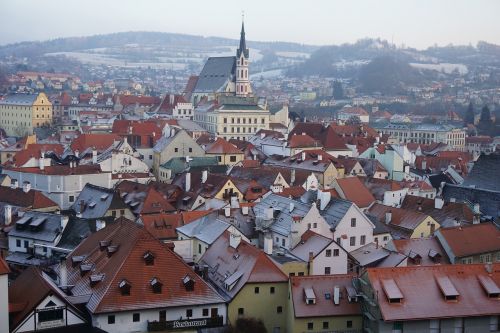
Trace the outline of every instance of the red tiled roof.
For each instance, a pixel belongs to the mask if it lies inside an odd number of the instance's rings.
[[[68,165],[56,165],[45,167],[42,171],[39,167],[17,168],[12,168],[10,167],[6,169],[18,172],[25,173],[31,173],[47,175],[74,175],[93,174],[102,173],[101,166],[97,164],[95,165],[79,165],[72,168]]]
[[[296,148],[317,147],[321,147],[321,144],[308,135],[306,134],[300,135],[294,135],[289,138],[288,143],[291,149],[292,148]]]
[[[261,166],[259,165],[261,165],[259,160],[250,160],[246,159],[241,161],[242,167],[247,168],[256,168]]]
[[[139,214],[149,214],[167,212],[172,212],[176,210],[168,201],[167,198],[153,188],[149,188],[146,195],[145,199],[144,199],[142,208]]]
[[[134,104],[139,103],[139,105],[146,105],[148,106],[160,104],[161,101],[159,97],[149,96],[124,95],[114,95],[113,100],[116,104],[117,98],[119,98],[120,104],[125,107],[129,105],[133,105]]]
[[[340,110],[339,111],[339,112],[346,113],[354,115],[358,115],[363,116],[368,115],[368,112],[364,109],[361,107],[345,107]]]
[[[183,225],[182,216],[181,214],[161,213],[157,214],[150,214],[141,216],[141,220],[143,224],[145,229],[156,239],[160,240],[173,239],[177,239],[176,228]]]
[[[14,165],[20,167],[26,163],[32,158],[40,159],[41,155],[41,152],[48,152],[52,151],[58,155],[61,155],[64,151],[64,146],[61,144],[29,144],[25,149],[20,151],[16,153],[13,159]]]
[[[369,214],[376,216],[380,220],[385,223],[385,215],[388,211],[392,213],[390,224],[409,230],[413,230],[421,224],[428,216],[428,215],[419,212],[406,210],[404,209],[387,206],[378,203],[374,203],[368,210]]]
[[[189,211],[181,212],[182,218],[184,224],[187,224],[199,219],[200,218],[209,214],[213,211],[211,210],[203,210],[201,211]]]
[[[210,144],[206,151],[207,154],[243,154],[243,152],[241,151],[233,145],[224,139],[219,137],[214,143]]]
[[[22,188],[12,189],[12,188],[0,186],[0,202],[6,203],[14,206],[26,208],[36,209],[47,208],[51,207],[58,208],[58,205],[39,191],[31,189],[27,192],[24,192]]]
[[[361,180],[357,177],[346,177],[348,178],[337,179],[336,181],[340,188],[343,193],[344,199],[354,202],[357,206],[362,208],[367,207],[376,200],[370,191],[366,188]]]
[[[74,139],[70,146],[73,151],[79,150],[81,152],[89,148],[95,147],[97,151],[101,151],[105,150],[111,146],[115,141],[121,141],[121,137],[116,134],[107,133],[105,134],[83,134],[78,137]]]
[[[274,193],[276,194],[285,197],[291,197],[294,199],[300,198],[306,191],[302,186],[290,186],[292,187],[285,188],[284,187],[282,192]]]
[[[387,268],[367,268],[367,275],[374,292],[378,296],[376,300],[380,309],[382,317],[385,322],[415,320],[424,320],[444,318],[476,317],[481,316],[497,316],[499,305],[497,297],[488,297],[480,282],[480,278],[491,279],[496,286],[500,286],[500,264],[493,264],[489,273],[483,264],[476,265],[469,264],[467,265],[446,265],[418,266]],[[436,279],[447,277],[452,285],[459,293],[457,300],[447,301]],[[390,303],[383,285],[383,281],[392,281],[403,297],[400,303]]]
[[[437,239],[434,237],[430,237],[426,238],[398,239],[392,241],[397,251],[407,256],[412,252],[417,254],[422,258],[418,264],[424,266],[428,265],[441,264],[449,264],[450,262],[444,250]],[[431,250],[439,254],[441,259],[438,261],[433,261],[429,255]],[[411,260],[408,260],[408,265],[418,265]]]
[[[184,261],[165,245],[153,238],[148,232],[132,221],[122,219],[87,237],[68,257],[66,264],[68,271],[68,283],[73,285],[72,294],[76,296],[92,294],[86,306],[91,313],[100,313],[161,308],[218,303],[223,302],[213,289],[206,284]],[[92,271],[81,276],[79,265],[72,267],[72,259],[79,256],[85,256],[84,262],[92,265]],[[110,256],[106,255],[107,249],[101,250],[101,241],[108,241],[110,246],[115,246],[117,250]],[[163,284],[161,293],[154,293],[150,283],[153,278],[157,279]],[[189,291],[183,286],[182,279],[188,275],[194,282],[194,290]],[[122,296],[119,285],[123,281],[127,281],[130,286],[130,296]],[[91,287],[89,279],[90,274],[104,274],[104,279]],[[144,257],[148,252],[154,256],[154,265],[146,265]]]
[[[489,144],[493,143],[493,138],[492,138],[488,136],[474,136],[470,137],[466,137],[466,144],[472,143],[479,144]]]
[[[445,240],[447,244],[456,257],[462,257],[480,254],[484,253],[500,251],[500,230],[491,223],[482,223],[465,226],[442,228],[437,231]]]
[[[161,103],[159,107],[159,112],[162,112],[171,113],[174,108],[180,103],[188,103],[182,95],[174,95],[173,98],[172,104],[171,101],[171,94],[166,94]]]
[[[1,256],[0,258],[0,275],[4,275],[10,273],[10,270],[7,263],[6,262]]]

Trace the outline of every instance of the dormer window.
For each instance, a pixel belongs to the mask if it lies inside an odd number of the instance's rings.
[[[316,297],[313,288],[305,288],[304,290],[304,294],[305,300],[307,305],[311,305],[316,304]]]
[[[92,267],[92,264],[87,263],[85,264],[81,264],[80,267],[80,272],[81,276],[82,276],[91,271]]]
[[[130,294],[131,285],[130,284],[127,280],[123,279],[119,284],[119,288],[122,296],[129,296]]]
[[[107,256],[110,257],[115,253],[118,251],[118,246],[116,245],[111,245],[107,247]]]
[[[383,289],[390,304],[391,303],[401,303],[403,299],[403,295],[401,291],[394,280],[395,279],[386,279],[388,280],[383,280],[381,281]]]
[[[500,296],[500,289],[495,282],[490,276],[480,275],[479,274],[478,279],[481,285],[489,298],[499,298]]]
[[[84,261],[85,257],[86,256],[74,256],[71,258],[72,266],[73,268],[77,266],[77,265],[82,263]]]
[[[188,291],[192,291],[194,290],[194,286],[195,282],[189,275],[186,275],[182,280],[182,282],[187,292]]]
[[[442,277],[436,277],[436,281],[446,301],[458,301],[459,293],[449,278],[450,277],[444,276],[440,276]]]
[[[108,240],[104,240],[99,242],[100,250],[103,251],[109,246],[110,246],[111,242]]]
[[[152,288],[153,293],[157,294],[161,294],[162,292],[162,285],[163,285],[155,276],[150,282],[150,284]]]
[[[91,287],[96,285],[98,283],[104,279],[104,274],[93,274],[89,276],[89,280],[90,284]]]
[[[151,251],[147,251],[143,256],[144,261],[147,266],[153,266],[154,264],[154,260],[155,258]]]

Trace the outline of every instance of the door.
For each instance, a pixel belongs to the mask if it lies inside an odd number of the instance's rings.
[[[165,322],[166,320],[166,310],[162,310],[160,311],[159,312],[159,321],[161,322]]]
[[[211,308],[211,317],[213,318],[218,316],[218,308]]]

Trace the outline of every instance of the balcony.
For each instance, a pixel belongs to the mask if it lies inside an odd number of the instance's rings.
[[[191,329],[206,328],[223,326],[224,323],[223,316],[217,316],[215,317],[202,318],[192,319],[176,320],[170,321],[148,321],[148,332],[162,331],[169,330],[180,330]],[[357,333],[356,331],[352,333]]]

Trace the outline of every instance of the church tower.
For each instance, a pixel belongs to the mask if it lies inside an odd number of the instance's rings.
[[[249,51],[246,47],[245,33],[244,26],[244,22],[242,22],[242,26],[241,31],[239,48],[237,49],[236,56],[236,95],[244,97],[252,94],[249,77],[248,67],[249,65]]]

